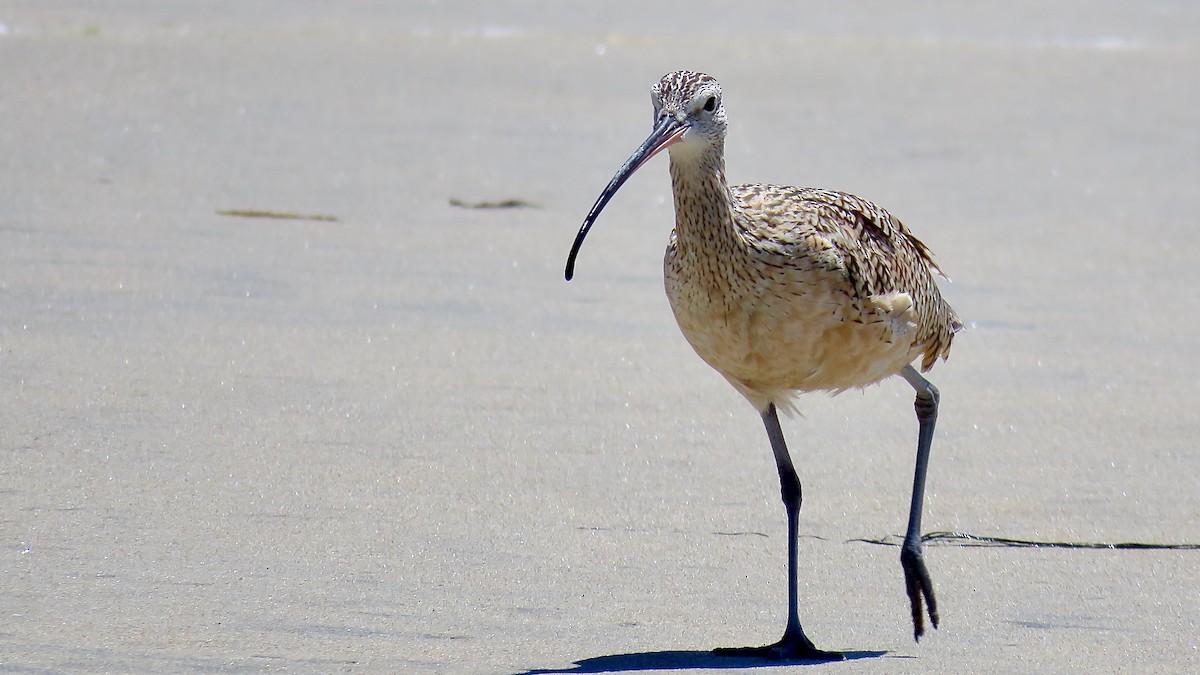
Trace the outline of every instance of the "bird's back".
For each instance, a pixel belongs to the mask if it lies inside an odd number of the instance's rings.
[[[680,327],[698,354],[760,408],[771,402],[787,407],[794,391],[839,390],[876,383],[919,357],[923,371],[947,355],[955,332],[963,325],[941,295],[933,276],[940,272],[927,247],[883,208],[853,195],[830,190],[754,184],[730,187],[732,231],[701,236],[705,228],[679,228],[673,232],[666,259],[667,292]]]

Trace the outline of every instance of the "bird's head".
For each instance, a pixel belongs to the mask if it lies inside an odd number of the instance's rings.
[[[654,110],[654,128],[644,142],[625,162],[598,198],[578,232],[568,258],[565,274],[567,281],[573,277],[575,260],[583,241],[599,214],[611,198],[629,177],[654,156],[670,146],[673,159],[684,161],[694,158],[711,149],[721,150],[727,127],[727,122],[721,99],[721,88],[715,79],[706,74],[690,71],[675,71],[664,76],[650,89]]]
[[[690,71],[675,71],[664,76],[651,89],[651,98],[654,109],[655,132],[662,126],[667,126],[669,142],[657,148],[655,152],[673,145],[675,151],[700,151],[703,147],[722,143],[727,129],[726,115],[722,102],[722,91],[718,82],[707,74]]]

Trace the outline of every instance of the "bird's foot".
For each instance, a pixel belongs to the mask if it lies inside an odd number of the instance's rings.
[[[914,638],[917,642],[924,633],[924,611],[923,606],[927,606],[930,622],[935,630],[938,626],[939,616],[936,601],[929,573],[924,561],[919,543],[913,547],[906,544],[902,547],[901,562],[904,572],[907,592],[911,605],[914,630]]]
[[[821,650],[815,647],[802,631],[788,631],[781,640],[773,644],[756,647],[718,648],[714,650],[714,655],[753,658],[775,661],[843,661],[845,657],[842,653]]]

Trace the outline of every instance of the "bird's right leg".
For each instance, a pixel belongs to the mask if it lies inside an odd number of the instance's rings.
[[[721,648],[714,651],[720,655],[745,656],[783,660],[840,660],[844,658],[843,654],[818,650],[804,633],[798,615],[798,520],[802,497],[801,484],[787,449],[774,404],[770,404],[762,416],[775,458],[779,475],[782,495],[788,523],[788,619],[783,637],[776,643],[760,647],[734,648]]]
[[[932,626],[937,629],[939,620],[939,614],[930,576],[923,558],[921,531],[921,519],[928,461],[935,426],[940,395],[936,388],[909,364],[900,373],[916,391],[915,408],[919,426],[918,433],[918,445],[908,527],[901,551],[901,561],[911,606],[915,640],[919,640],[924,632],[924,605],[927,609]]]

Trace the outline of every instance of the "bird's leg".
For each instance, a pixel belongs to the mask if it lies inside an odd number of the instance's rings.
[[[721,655],[744,656],[785,660],[797,659],[826,661],[843,659],[843,654],[818,650],[804,633],[798,616],[798,520],[802,497],[801,485],[786,446],[774,404],[770,404],[767,410],[762,415],[774,454],[780,479],[782,497],[787,515],[788,531],[788,617],[784,635],[781,640],[773,644],[760,647],[734,648],[721,648],[714,651]]]
[[[915,639],[919,641],[924,631],[924,617],[923,604],[927,606],[930,621],[935,630],[938,626],[939,616],[931,579],[923,558],[921,534],[921,522],[926,474],[940,396],[936,388],[909,365],[900,373],[916,391],[915,409],[919,425],[918,445],[908,526],[901,552],[901,562],[904,572],[907,592],[911,605]]]

